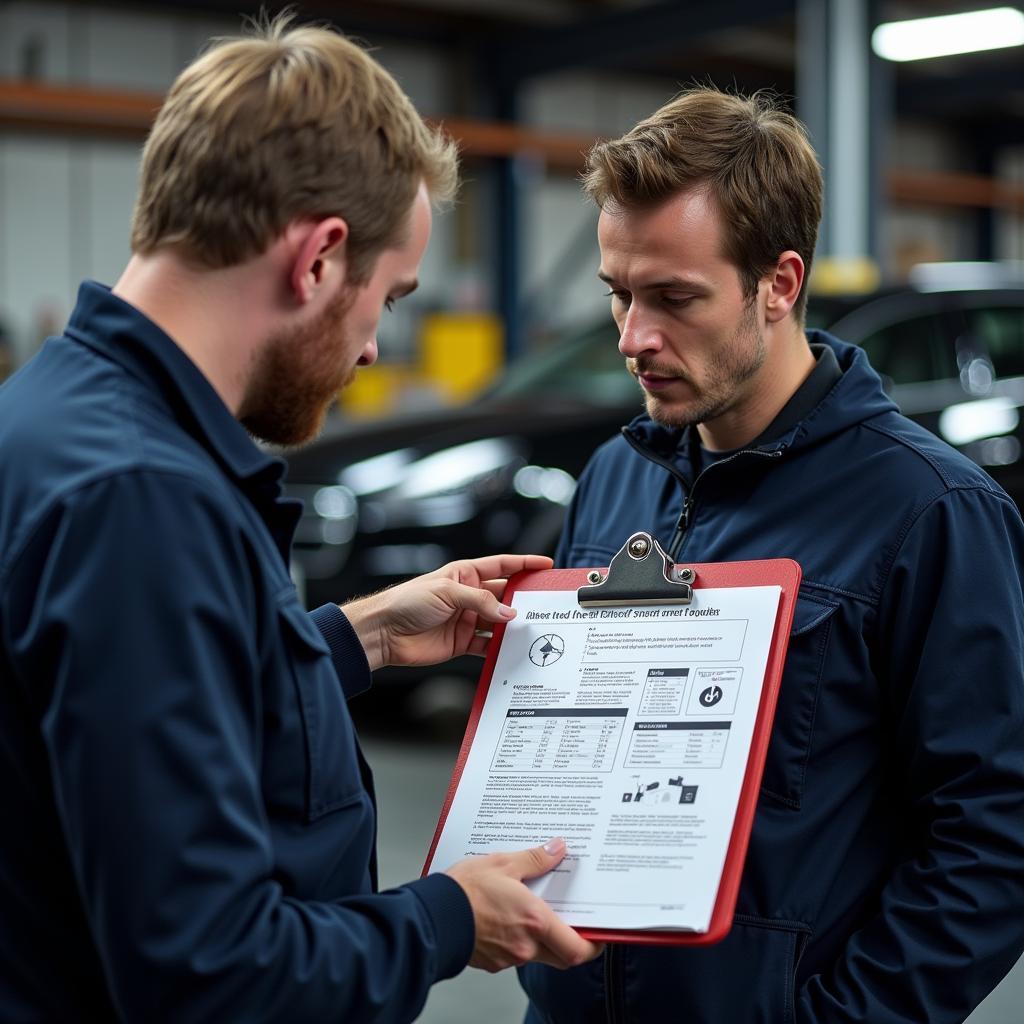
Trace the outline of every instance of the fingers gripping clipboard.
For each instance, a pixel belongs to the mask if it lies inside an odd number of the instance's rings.
[[[518,609],[515,621],[495,626],[464,738],[424,870],[443,869],[467,854],[522,848],[560,834],[566,838],[570,854],[554,873],[529,884],[583,935],[596,940],[650,944],[709,944],[722,940],[731,927],[769,743],[801,572],[798,563],[787,559],[675,565],[648,533],[632,535],[605,568],[536,571],[511,577],[503,599]]]

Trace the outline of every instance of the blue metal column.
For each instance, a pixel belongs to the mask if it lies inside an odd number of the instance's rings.
[[[996,206],[980,207],[975,211],[975,258],[984,261],[994,260],[996,256],[996,244],[998,215]],[[989,132],[975,132],[972,139],[975,172],[996,180],[997,175],[997,147]]]
[[[497,250],[496,257],[498,310],[504,324],[506,361],[513,359],[521,350],[523,342],[523,332],[521,302],[521,258],[522,244],[521,233],[522,205],[520,195],[520,172],[518,157],[512,156],[498,160],[497,173]],[[514,122],[518,120],[518,99],[516,85],[500,85],[496,97],[496,113],[500,120]]]
[[[869,74],[869,162],[868,251],[884,275],[886,266],[884,244],[881,228],[887,206],[886,171],[889,165],[888,143],[889,131],[896,118],[896,90],[895,65],[876,56],[870,48],[870,33],[883,20],[881,10],[883,0],[868,0],[869,23],[867,27],[868,38],[865,42],[867,49]]]
[[[823,291],[866,291],[878,283],[879,245],[877,226],[881,204],[878,156],[880,152],[887,105],[878,93],[879,81],[874,72],[870,46],[873,0],[797,0],[797,112],[807,125],[825,173],[825,206],[814,271],[814,286]]]
[[[830,171],[828,92],[829,88],[830,40],[828,29],[828,0],[798,0],[796,12],[796,112],[806,126],[822,167],[826,183],[825,211],[819,231],[817,253],[822,257],[830,251],[831,220],[828,215]]]

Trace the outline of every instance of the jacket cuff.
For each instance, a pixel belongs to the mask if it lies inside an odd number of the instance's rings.
[[[314,623],[324,637],[330,649],[332,660],[347,701],[368,690],[373,682],[365,651],[348,619],[337,605],[325,604],[310,613]]]
[[[436,941],[437,957],[437,980],[453,977],[467,966],[475,945],[475,926],[472,909],[465,891],[455,880],[444,874],[434,873],[405,885],[423,902],[431,921]]]

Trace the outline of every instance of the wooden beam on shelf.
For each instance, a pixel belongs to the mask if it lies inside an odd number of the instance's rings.
[[[888,199],[896,204],[983,208],[1004,208],[1024,215],[1024,187],[1016,186],[992,177],[977,174],[899,170],[892,170],[888,172],[887,191]]]
[[[0,129],[95,136],[143,139],[163,101],[160,95],[0,79]],[[441,122],[467,158],[521,157],[534,158],[546,168],[574,174],[582,170],[585,154],[596,140],[593,136],[561,134],[536,130],[519,124],[452,118]],[[1003,208],[1024,214],[1024,189],[987,176],[957,173],[890,170],[886,177],[886,197],[895,204],[956,208]]]
[[[0,127],[35,131],[84,134],[101,137],[144,137],[164,99],[160,95],[46,84],[0,78]]]
[[[549,168],[576,173],[583,168],[585,155],[597,139],[591,136],[575,136],[538,131],[521,125],[504,122],[488,122],[465,119],[447,118],[440,121],[444,129],[457,141],[464,157],[533,157]]]
[[[97,137],[144,138],[163,101],[162,95],[54,85],[0,78],[0,129],[18,129],[37,132],[88,134]],[[443,120],[444,129],[458,141],[464,155],[471,157],[492,157],[531,156],[555,169],[575,171],[582,167],[583,155],[594,141],[592,137],[541,132],[516,124],[452,118]]]

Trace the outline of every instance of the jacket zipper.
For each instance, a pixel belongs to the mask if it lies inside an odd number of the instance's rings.
[[[605,993],[606,1015],[607,1024],[617,1024],[624,1020],[622,984],[620,976],[622,969],[622,951],[616,944],[608,944],[605,949],[604,957],[605,963]]]
[[[675,530],[667,552],[674,562],[689,525],[690,514],[692,506],[692,488],[690,494],[684,494],[682,509],[676,524]],[[694,488],[698,481],[694,480]]]
[[[665,468],[678,482],[683,494],[682,506],[673,537],[666,552],[672,560],[676,560],[692,518],[695,502],[694,497],[697,485],[713,466],[708,466],[698,473],[691,486],[676,466],[644,445],[626,427],[622,431],[624,437],[634,450],[643,457]],[[784,448],[767,451],[756,449],[743,449],[713,464],[719,467],[746,455],[770,458],[778,458],[783,454]]]

